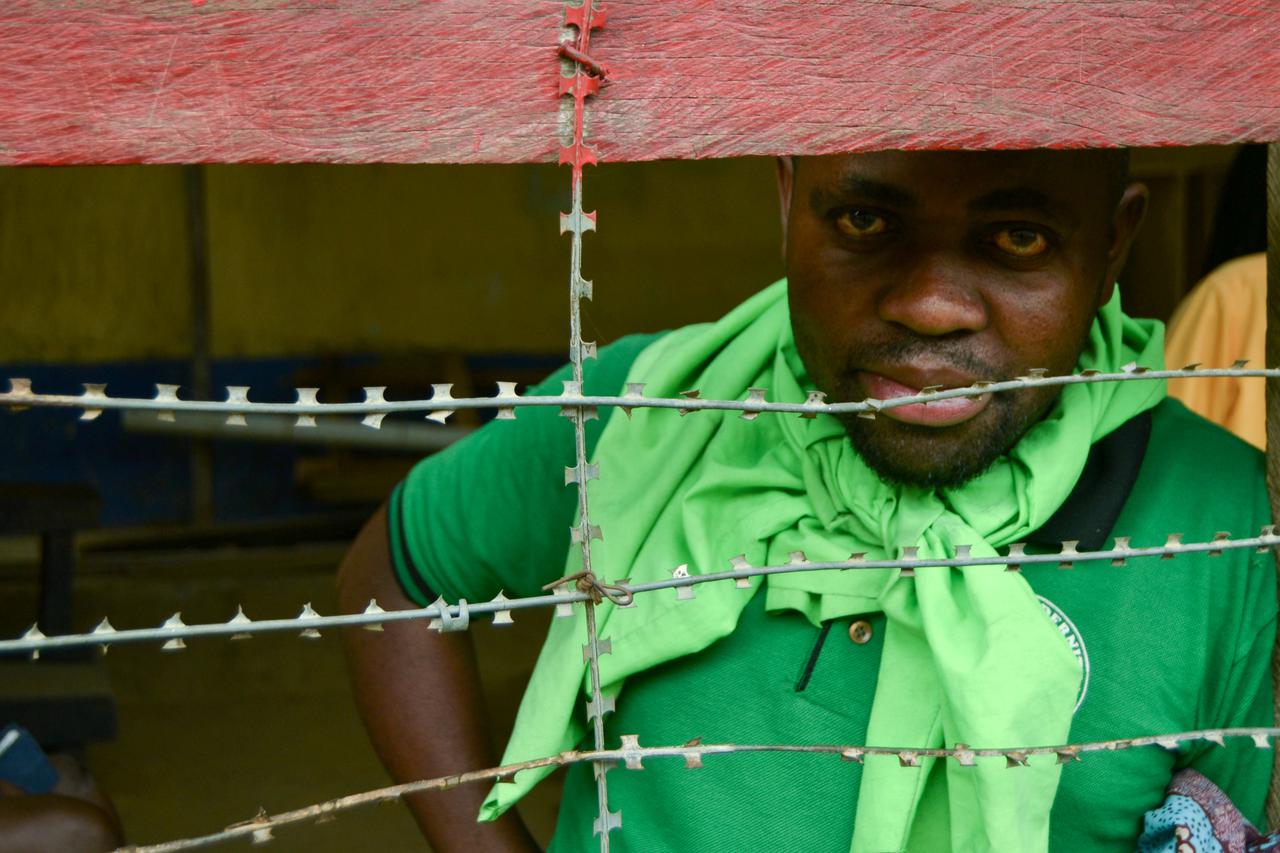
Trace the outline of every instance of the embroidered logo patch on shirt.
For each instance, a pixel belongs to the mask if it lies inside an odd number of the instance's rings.
[[[1078,712],[1086,697],[1090,675],[1090,662],[1083,638],[1075,625],[1058,606],[1043,596],[1036,595],[1044,611],[1066,642],[1080,665],[1082,672],[1081,683],[1076,704],[1073,713]]]

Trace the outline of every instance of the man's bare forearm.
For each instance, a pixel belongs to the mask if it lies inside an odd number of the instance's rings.
[[[96,853],[114,850],[124,841],[114,817],[86,800],[57,794],[38,795],[0,796],[0,853]]]
[[[356,702],[377,753],[396,782],[416,781],[495,765],[471,637],[465,634],[439,634],[428,629],[424,620],[387,624],[381,633],[349,628],[343,635]],[[476,816],[488,788],[481,783],[442,792],[429,792],[406,798],[417,822],[435,851],[526,851],[538,849],[514,811],[495,823],[476,823]],[[352,545],[340,569],[338,587],[343,612],[359,612],[372,597],[388,610],[417,606],[406,598],[394,577],[387,547],[385,507],[373,516]]]

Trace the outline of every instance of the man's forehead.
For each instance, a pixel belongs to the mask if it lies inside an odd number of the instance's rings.
[[[977,197],[996,192],[1029,188],[1059,198],[1091,196],[1091,190],[1106,188],[1109,179],[1107,153],[1099,151],[1038,149],[1022,151],[889,151],[797,158],[799,171],[806,181],[833,191],[848,191],[871,186],[896,189],[906,194],[928,197],[944,193]]]

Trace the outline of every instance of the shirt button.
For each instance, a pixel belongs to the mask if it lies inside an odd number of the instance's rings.
[[[849,628],[849,635],[852,642],[860,645],[865,644],[870,641],[873,635],[873,630],[871,624],[864,620],[857,620],[852,622]]]

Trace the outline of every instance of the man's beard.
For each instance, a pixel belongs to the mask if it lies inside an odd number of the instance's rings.
[[[936,454],[920,451],[923,444],[940,445],[963,424],[952,427],[932,427],[891,421],[884,413],[877,416],[878,423],[846,412],[840,418],[854,448],[871,469],[887,482],[930,489],[954,488],[963,485],[988,470],[996,460],[1015,446],[1022,436],[1041,416],[1039,409],[1029,416],[1020,414],[1007,394],[996,394],[981,415],[983,429],[974,430],[974,435],[956,446],[954,441],[946,441],[947,447]]]
[[[848,412],[839,417],[857,453],[886,482],[931,489],[959,487],[982,474],[998,459],[1013,448],[1025,433],[1048,412],[1058,394],[1058,389],[1050,387],[994,393],[987,407],[971,420],[943,428],[899,422],[880,412],[873,421]],[[1012,375],[1012,369],[986,363],[958,347],[951,347],[942,341],[907,340],[886,344],[862,345],[850,358],[850,364],[904,364],[918,359],[924,353],[972,376],[988,379],[1003,379]],[[850,380],[835,389],[837,399],[860,399]],[[848,368],[843,375],[850,378],[856,371]]]

